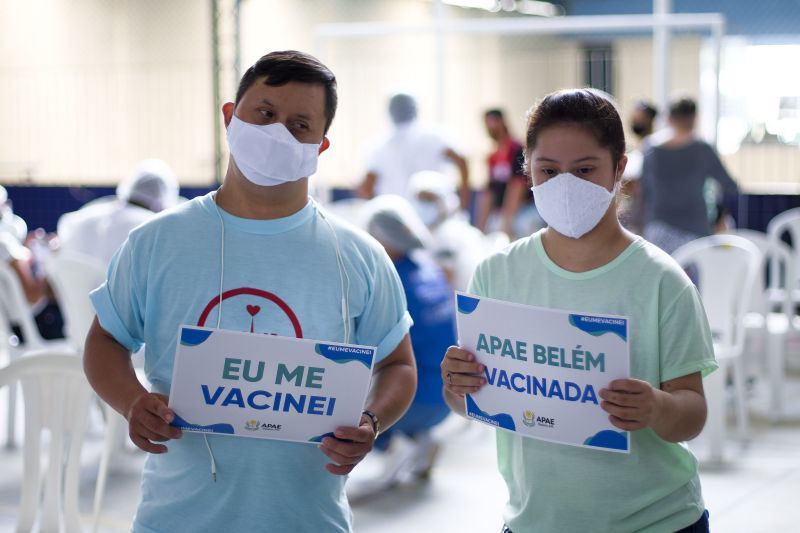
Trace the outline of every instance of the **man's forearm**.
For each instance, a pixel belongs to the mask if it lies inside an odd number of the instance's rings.
[[[103,400],[126,418],[131,404],[138,396],[147,392],[138,379],[132,364],[130,354],[127,349],[114,340],[99,324],[96,317],[86,338],[84,357],[84,370],[92,387]]]
[[[387,359],[386,364],[376,370],[365,408],[375,413],[379,418],[382,429],[386,429],[402,417],[412,402],[416,389],[417,375],[409,338],[406,336],[399,346]]]

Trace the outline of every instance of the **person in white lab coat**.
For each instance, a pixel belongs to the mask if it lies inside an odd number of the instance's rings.
[[[127,238],[130,230],[149,220],[162,210],[177,204],[179,187],[177,179],[173,171],[164,161],[157,159],[148,159],[141,162],[130,176],[118,185],[116,196],[91,202],[77,211],[64,214],[59,220],[57,231],[60,239],[61,249],[94,257],[108,264],[116,251]]]

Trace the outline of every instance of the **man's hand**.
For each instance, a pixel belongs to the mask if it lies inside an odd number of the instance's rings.
[[[335,438],[331,437],[324,438],[319,448],[328,457],[335,462],[325,465],[328,472],[337,475],[348,475],[358,463],[372,450],[374,441],[376,437],[370,417],[362,415],[359,427],[339,427],[334,431]]]
[[[146,452],[159,454],[167,452],[167,446],[160,444],[154,444],[154,442],[164,442],[171,439],[177,439],[181,437],[182,433],[180,429],[169,425],[174,419],[174,414],[168,406],[168,398],[162,394],[150,393],[142,393],[132,402],[126,413],[126,418],[129,425],[129,435],[134,444]]]

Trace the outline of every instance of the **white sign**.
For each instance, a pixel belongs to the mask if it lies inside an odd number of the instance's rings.
[[[371,378],[375,347],[370,347],[188,326],[182,326],[179,331],[169,404],[176,416],[173,424],[187,431],[213,433],[311,443],[317,443],[340,426],[358,426]]]
[[[598,392],[615,379],[629,378],[629,319],[624,317],[578,313],[529,306],[458,293],[456,297],[459,345],[474,354],[485,367],[484,376],[488,382],[475,394],[467,394],[465,400],[467,415],[478,421],[531,438],[595,449],[629,453],[629,433],[614,427],[608,419],[609,414],[601,409]]]

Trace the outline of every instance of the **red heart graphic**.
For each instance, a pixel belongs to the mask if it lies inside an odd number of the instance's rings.
[[[247,305],[247,310],[249,314],[253,317],[259,313],[261,308],[259,307],[261,306],[253,305]]]

